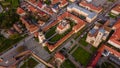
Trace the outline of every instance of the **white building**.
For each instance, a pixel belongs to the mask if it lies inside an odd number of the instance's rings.
[[[40,45],[41,43],[44,47],[45,46],[44,39],[45,41],[45,37],[43,33],[41,32],[39,32],[38,37]]]
[[[62,20],[57,27],[56,32],[58,32],[60,34],[64,33],[66,31],[70,28],[70,24],[65,20]]]
[[[118,4],[118,5],[114,7],[111,11],[111,13],[116,14],[114,15],[119,15],[120,13],[120,4]]]
[[[97,13],[95,12],[93,12],[82,7],[77,5],[78,4],[72,4],[67,7],[67,11],[71,12],[75,12],[86,17],[86,21],[88,22],[92,22],[97,16]]]
[[[86,41],[87,42],[95,47],[99,47],[97,46],[104,40],[106,40],[110,32],[110,28],[105,27],[98,23],[94,26],[95,27],[91,29],[93,30],[90,30],[87,36]]]

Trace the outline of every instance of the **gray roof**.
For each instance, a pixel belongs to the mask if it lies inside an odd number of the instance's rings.
[[[72,4],[67,7],[72,9],[73,8],[79,9],[81,11],[86,12],[84,13],[88,14],[88,18],[92,18],[91,19],[95,17],[97,14],[96,12],[93,12],[86,9],[82,7],[77,5],[78,4]]]

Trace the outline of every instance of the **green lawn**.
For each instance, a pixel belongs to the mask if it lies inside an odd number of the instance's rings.
[[[88,44],[86,41],[87,34],[82,37],[84,38],[80,38],[82,39],[78,42],[84,46],[87,46]]]
[[[112,64],[108,62],[104,62],[103,64],[102,62],[101,68],[115,68]]]
[[[56,26],[55,26],[51,28],[47,31],[45,36],[46,38],[47,39],[52,36],[52,35],[56,33],[55,30],[56,30]]]
[[[92,55],[85,50],[79,47],[80,48],[77,48],[75,52],[72,54],[75,59],[79,62],[85,66],[88,64],[89,59],[91,56]]]
[[[116,0],[107,0],[110,2],[114,2]]]
[[[38,64],[39,64],[35,59],[31,58],[30,58],[26,60],[25,60],[24,64],[19,68],[33,68]]]
[[[7,39],[2,36],[0,36],[0,52],[2,52],[10,48],[11,46],[12,48],[12,44],[13,45],[21,40],[27,36],[21,37],[23,36],[20,36],[14,39]]]
[[[61,68],[76,68],[74,64],[69,60],[67,58],[67,61],[66,59],[64,63],[63,61],[63,65],[62,63]]]
[[[91,46],[90,50],[93,52],[94,52],[98,49],[93,46]]]
[[[112,18],[116,18],[116,15],[112,13],[109,13],[109,16]]]
[[[18,7],[19,3],[19,0],[6,0],[6,2],[10,2],[12,7]]]
[[[73,49],[74,51],[74,48],[78,45],[75,45],[70,49],[69,54]]]

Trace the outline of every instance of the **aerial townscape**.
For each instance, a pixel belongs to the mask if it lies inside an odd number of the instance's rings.
[[[120,0],[0,0],[0,68],[120,68],[120,14]]]

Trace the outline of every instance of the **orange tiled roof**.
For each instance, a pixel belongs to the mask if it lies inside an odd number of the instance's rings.
[[[97,50],[102,53],[105,49],[109,51],[118,56],[120,56],[120,53],[117,51],[109,47],[104,44]]]
[[[56,27],[62,30],[64,29],[64,26],[60,25],[59,25]]]
[[[25,25],[27,29],[28,30],[32,33],[38,30],[39,28],[36,26],[32,24],[28,24],[30,23],[28,22],[23,18],[21,16],[20,20],[22,20],[22,23],[25,24]]]
[[[18,7],[17,10],[17,12],[15,13],[20,14],[25,13],[25,12],[22,8]]]
[[[52,4],[55,4],[59,2],[59,0],[52,0]]]
[[[19,25],[15,24],[13,26],[17,32],[18,31],[20,33],[22,33],[22,30],[17,26]]]
[[[119,4],[112,9],[113,10],[119,12],[120,12],[120,4]]]
[[[111,37],[110,40],[115,43],[119,45],[120,45],[120,40],[119,42],[120,38],[120,28],[118,28],[118,30],[117,28]]]
[[[38,11],[32,6],[30,5],[27,7],[31,10],[30,11],[34,12]]]
[[[66,0],[61,0],[61,2],[60,6],[62,7],[68,3]]]
[[[34,36],[37,37],[38,37],[38,32],[34,32]]]
[[[104,44],[98,49],[98,53],[96,57],[92,60],[90,64],[87,68],[92,67],[90,66],[94,67],[97,63],[100,58],[102,53],[105,49],[111,52],[115,55],[120,56],[120,53],[113,49],[109,47]]]
[[[65,59],[64,55],[59,52],[58,51],[55,55],[55,58],[58,58],[64,61]]]
[[[120,45],[120,40],[119,42],[120,38],[120,19],[119,19],[114,26],[115,27],[115,31],[111,37],[110,40],[115,43],[119,45]]]
[[[79,3],[81,6],[87,7],[92,10],[99,12],[103,9],[101,7],[97,7],[91,4],[84,1],[83,1]]]
[[[115,29],[116,29],[120,28],[120,18],[113,27],[115,27]]]

